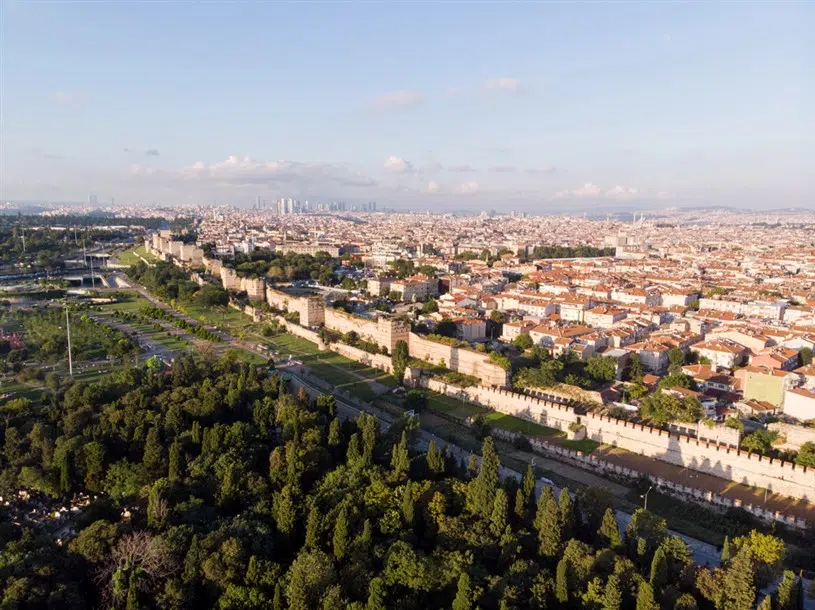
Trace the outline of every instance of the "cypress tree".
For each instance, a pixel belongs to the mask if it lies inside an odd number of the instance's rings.
[[[339,419],[335,418],[330,422],[327,441],[329,447],[336,447],[340,445],[342,440],[341,435],[340,423]]]
[[[478,472],[478,461],[475,455],[471,454],[469,457],[466,468],[466,472],[469,479],[472,480],[477,476]]]
[[[636,605],[636,610],[659,610],[659,606],[656,602],[654,595],[654,590],[650,583],[643,581],[639,584]]]
[[[751,610],[755,602],[756,594],[752,553],[748,551],[741,551],[734,557],[725,573],[723,581],[723,594],[727,601],[727,610]]]
[[[368,597],[365,610],[386,610],[386,592],[384,582],[382,578],[376,577],[370,581],[368,591]]]
[[[257,558],[255,555],[251,555],[250,558],[245,577],[246,584],[255,586],[259,584],[261,576]]]
[[[335,558],[340,562],[345,556],[347,551],[349,530],[348,525],[348,521],[346,508],[344,506],[340,512],[335,523],[333,538],[333,549]]]
[[[619,578],[615,575],[611,575],[608,579],[604,592],[602,610],[620,610],[622,603],[622,595]]]
[[[722,548],[720,561],[722,566],[726,566],[732,557],[732,553],[731,544],[728,536],[726,536],[724,541],[723,548]]]
[[[362,445],[362,454],[363,462],[366,467],[372,465],[378,434],[378,420],[373,416],[362,413],[358,421],[358,426],[361,421]]]
[[[184,460],[180,443],[177,437],[176,438],[171,445],[169,459],[169,479],[174,482],[181,480],[184,475]]]
[[[156,477],[161,476],[164,471],[164,467],[162,451],[157,427],[152,426],[147,433],[143,456],[143,463],[148,473]]]
[[[499,481],[499,469],[500,463],[491,437],[487,437],[484,441],[482,448],[482,456],[480,468],[477,477],[468,484],[467,500],[468,507],[471,512],[485,518],[489,518],[492,513],[495,495]]]
[[[667,558],[662,547],[658,547],[652,559],[650,573],[650,577],[649,581],[654,591],[661,591],[667,582],[668,578],[668,569]]]
[[[137,583],[138,575],[137,577],[136,569],[132,569],[129,576],[128,588],[126,602],[126,610],[139,610]]]
[[[798,602],[796,598],[797,592],[797,580],[793,571],[785,570],[781,581],[778,586],[775,596],[775,610],[797,610]]]
[[[555,587],[555,598],[562,604],[567,604],[569,599],[569,575],[570,567],[567,559],[563,558],[558,562],[556,570]]]
[[[613,549],[621,547],[621,537],[617,520],[612,508],[606,508],[601,525],[597,532],[598,536],[604,545]]]
[[[200,573],[201,565],[204,558],[200,545],[198,534],[194,534],[189,548],[185,557],[183,580],[187,585],[196,579]]]
[[[309,512],[306,525],[305,546],[309,549],[314,550],[319,547],[320,537],[321,516],[317,507],[312,505]]]
[[[559,519],[558,506],[555,502],[553,492],[551,487],[545,487],[539,498],[534,525],[538,534],[539,548],[539,552],[542,556],[552,558],[556,557],[559,553],[562,542]]]
[[[60,491],[64,494],[68,494],[72,487],[72,471],[69,451],[65,450],[62,455],[60,462]]]
[[[462,572],[458,581],[457,593],[452,605],[452,610],[470,610],[473,606],[472,591],[470,583],[470,577],[466,572]]]
[[[435,441],[431,439],[426,456],[426,460],[428,472],[437,475],[443,474],[445,470],[445,460],[443,455],[437,448]]]
[[[371,523],[369,519],[365,519],[361,536],[360,537],[360,542],[366,547],[370,546],[372,539],[372,528]]]
[[[698,605],[695,598],[691,594],[687,593],[683,593],[676,601],[674,605],[674,610],[698,610]]]
[[[197,444],[201,444],[202,439],[201,426],[199,420],[194,420],[192,424],[192,430],[191,428],[192,438],[193,442]]]
[[[574,527],[575,523],[574,508],[571,496],[568,489],[564,487],[561,490],[558,502],[558,520],[561,532],[561,540],[570,540],[575,534]]]
[[[282,585],[279,579],[275,585],[273,601],[273,610],[283,610],[283,594]]]
[[[412,528],[414,521],[414,505],[413,490],[411,481],[408,481],[403,488],[401,508],[403,517],[407,526]]]
[[[528,504],[524,497],[523,490],[520,488],[516,490],[514,509],[514,514],[518,521],[522,521],[526,519],[527,513],[527,508]]]
[[[528,464],[522,479],[520,490],[522,493],[525,504],[530,508],[533,506],[535,498],[535,475],[531,464]]]
[[[346,453],[346,463],[351,468],[359,468],[362,464],[361,441],[358,433],[353,433],[350,439]]]
[[[491,531],[496,536],[501,536],[505,531],[507,524],[509,508],[509,501],[506,493],[503,488],[499,488],[495,494],[493,509],[491,516]]]
[[[409,460],[407,437],[407,432],[403,430],[400,441],[397,445],[394,445],[392,451],[391,466],[396,477],[400,477],[408,471],[410,465]]]

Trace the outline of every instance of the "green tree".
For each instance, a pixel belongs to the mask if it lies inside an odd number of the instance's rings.
[[[471,610],[473,607],[473,593],[469,576],[466,572],[462,572],[458,581],[457,593],[452,605],[452,610]]]
[[[133,569],[130,573],[129,578],[126,602],[126,610],[139,610],[138,593],[138,577],[137,570]]]
[[[444,456],[437,448],[435,440],[431,440],[428,447],[428,450],[425,457],[428,472],[434,475],[439,475],[444,473],[445,469],[445,460]]]
[[[146,438],[143,456],[143,464],[146,470],[151,476],[156,477],[161,476],[163,469],[163,452],[159,437],[159,432],[157,426],[152,426],[148,432]]]
[[[555,596],[558,602],[562,604],[567,604],[569,600],[570,585],[569,580],[569,573],[570,569],[569,562],[564,558],[559,561],[556,568],[555,587]]]
[[[508,523],[509,505],[508,496],[503,488],[498,488],[495,494],[493,511],[490,519],[491,523],[490,527],[492,532],[495,536],[501,536],[506,528]]]
[[[347,552],[349,533],[348,517],[346,508],[343,506],[339,513],[335,522],[333,537],[333,549],[335,558],[340,561],[344,558]]]
[[[591,356],[587,362],[586,371],[591,377],[600,382],[608,382],[612,381],[616,378],[617,370],[617,360],[611,357],[595,356]]]
[[[796,459],[796,464],[810,468],[815,468],[815,442],[809,441],[802,444],[799,449]]]
[[[667,558],[663,550],[660,546],[655,552],[651,562],[650,575],[649,581],[652,587],[656,591],[661,591],[668,579],[668,567]]]
[[[640,358],[638,354],[634,353],[629,356],[628,364],[626,374],[627,379],[631,381],[640,382],[644,375],[644,369]]]
[[[322,519],[318,508],[314,505],[312,505],[309,511],[306,525],[305,546],[309,549],[314,550],[319,548],[320,540],[321,525]]]
[[[799,358],[801,366],[807,366],[813,362],[813,349],[806,347],[804,347],[799,350]]]
[[[387,606],[387,593],[383,578],[378,577],[371,579],[368,589],[368,597],[365,610],[386,610]]]
[[[575,533],[575,520],[576,520],[574,507],[569,489],[565,487],[561,489],[558,501],[558,523],[560,531],[561,540],[567,540],[573,537]]]
[[[678,348],[673,348],[668,351],[669,369],[668,367],[669,373],[673,374],[681,372],[682,367],[685,363],[685,352]]]
[[[176,482],[180,480],[184,477],[184,459],[180,443],[177,436],[170,447],[169,462],[169,477],[170,481]]]
[[[482,457],[478,475],[474,480],[469,483],[467,494],[467,503],[470,511],[484,518],[489,518],[493,510],[495,494],[499,483],[499,471],[500,463],[491,437],[487,437],[482,444]]]
[[[336,418],[331,421],[329,428],[327,441],[329,447],[336,447],[340,445],[342,441],[340,429],[340,420]]]
[[[798,580],[794,572],[789,570],[785,570],[781,581],[774,596],[775,602],[775,610],[798,610],[798,600],[797,598]]]
[[[402,383],[404,379],[404,374],[409,362],[409,355],[408,344],[403,340],[398,340],[395,345],[391,359],[393,374],[398,383]]]
[[[407,472],[410,465],[408,452],[407,431],[403,430],[399,444],[393,445],[391,461],[391,466],[396,477],[401,477]]]
[[[658,610],[660,608],[655,599],[654,593],[654,589],[649,582],[642,581],[639,585],[637,595],[636,606],[636,610]]]
[[[558,506],[555,502],[552,487],[545,486],[539,497],[534,525],[537,532],[540,555],[550,558],[556,557],[560,551],[562,543]]]
[[[620,610],[623,601],[621,588],[619,578],[615,575],[611,575],[608,579],[605,587],[602,606],[602,610]]]
[[[84,446],[85,464],[85,484],[88,489],[94,491],[100,490],[103,480],[105,464],[105,446],[98,441],[92,441]]]
[[[732,551],[729,536],[726,536],[724,541],[722,550],[720,560],[722,566],[726,566],[730,560],[732,556]]]
[[[66,495],[71,491],[73,483],[73,472],[70,452],[66,450],[62,454],[60,461],[60,482],[59,489],[62,494]]]
[[[609,507],[605,511],[601,525],[597,532],[599,539],[603,542],[604,546],[614,549],[620,547],[621,543],[621,539],[618,522],[614,513],[613,509]]]
[[[513,339],[512,343],[516,347],[522,350],[526,350],[532,348],[534,344],[533,340],[528,333],[521,333]]]

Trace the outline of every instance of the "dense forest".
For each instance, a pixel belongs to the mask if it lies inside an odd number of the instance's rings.
[[[325,285],[331,284],[336,281],[332,271],[337,261],[325,252],[319,252],[315,255],[277,252],[266,249],[260,249],[247,254],[236,253],[234,259],[228,263],[233,266],[241,277],[265,277],[271,281],[316,280]]]
[[[793,572],[785,572],[771,599],[756,592],[780,576],[785,545],[775,538],[755,532],[726,543],[720,567],[704,568],[693,564],[689,547],[679,538],[668,535],[664,521],[640,509],[621,533],[608,490],[589,487],[572,496],[566,489],[556,497],[548,486],[537,497],[531,468],[520,481],[499,477],[499,460],[489,436],[484,443],[481,462],[458,463],[444,448],[434,445],[414,451],[412,421],[406,418],[385,431],[371,415],[343,421],[332,396],[311,400],[301,391],[294,397],[275,372],[224,359],[185,356],[175,359],[171,371],[129,367],[94,383],[66,383],[55,392],[54,406],[9,414],[3,429],[0,495],[8,497],[22,487],[67,504],[78,493],[99,496],[72,521],[76,536],[59,546],[45,529],[27,528],[7,505],[0,516],[0,608],[268,608],[272,609],[529,608],[608,610],[750,610],[760,601],[762,610],[798,610],[803,602],[801,583]]]
[[[130,278],[139,283],[161,299],[168,302],[193,303],[209,307],[226,306],[229,301],[229,295],[220,285],[208,284],[201,285],[189,279],[187,272],[169,262],[159,262],[151,266],[141,262],[129,269],[127,273]]]

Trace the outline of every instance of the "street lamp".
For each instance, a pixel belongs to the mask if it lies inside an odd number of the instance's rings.
[[[643,508],[647,511],[647,505],[648,495],[650,492],[654,487],[653,483],[646,492],[642,495],[640,497],[644,499],[644,504]]]

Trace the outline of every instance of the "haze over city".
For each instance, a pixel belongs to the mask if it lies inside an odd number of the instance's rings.
[[[9,3],[0,5],[2,123],[0,127],[0,201],[87,201],[91,192],[101,201],[125,204],[252,204],[258,199],[377,201],[381,209],[574,211],[718,205],[765,209],[813,206],[815,146],[811,32],[815,13],[812,3],[671,4],[500,3]]]

